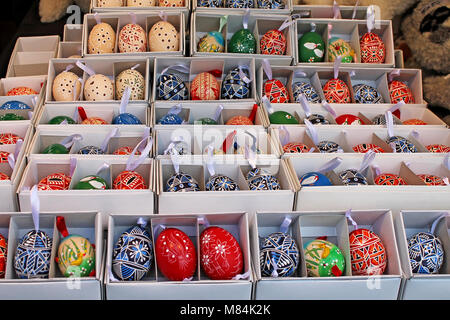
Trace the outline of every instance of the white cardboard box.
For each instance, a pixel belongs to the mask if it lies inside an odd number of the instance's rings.
[[[293,1],[293,14],[301,14],[302,17],[307,18],[318,19],[325,18],[329,19],[334,18],[333,6],[329,5],[316,5],[312,6],[308,5],[302,5],[298,3],[302,1]],[[357,6],[355,9],[355,6],[339,6],[339,9],[342,19],[355,19],[362,20],[366,19],[367,11],[368,6]]]
[[[267,14],[269,11],[271,15],[283,14],[285,15],[291,13],[292,9],[292,0],[283,0],[284,5],[285,5],[283,9],[269,9],[259,8],[257,1],[254,1],[254,6],[249,8],[250,15],[263,14]],[[231,8],[226,6],[226,0],[222,1],[222,7],[202,7],[197,5],[197,0],[193,0],[192,7],[193,7],[193,11],[198,12],[216,13],[219,12],[224,11],[235,14],[238,13],[244,13],[247,8]]]
[[[110,215],[108,229],[108,250],[105,274],[106,296],[108,300],[168,300],[183,300],[187,299],[196,300],[251,300],[253,280],[250,252],[248,218],[246,213],[228,213],[215,215],[209,214],[203,215],[195,214],[175,216],[159,215],[128,216],[120,215]],[[153,254],[155,250],[155,238],[157,238],[157,225],[162,223],[166,226],[179,228],[189,236],[197,249],[197,271],[194,275],[193,280],[189,282],[171,281],[164,277],[157,267],[157,262],[155,257],[149,275],[141,281],[130,282],[113,280],[111,270],[114,245],[122,233],[135,224],[140,216],[148,221],[148,227],[152,229]],[[204,227],[198,223],[198,218],[205,217],[210,224],[221,227],[229,231],[238,241],[243,252],[245,272],[250,271],[249,279],[223,281],[219,280],[209,280],[201,269],[199,257],[199,247],[200,233]]]

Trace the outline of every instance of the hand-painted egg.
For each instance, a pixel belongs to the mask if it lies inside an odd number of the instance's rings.
[[[146,32],[140,25],[136,24],[126,24],[121,30],[118,37],[118,47],[120,53],[126,53],[147,52],[147,39]]]
[[[90,175],[81,179],[74,187],[75,190],[104,190],[109,189],[108,184],[104,179],[98,176],[94,175]]]
[[[95,270],[95,251],[89,240],[79,235],[72,234],[61,240],[58,250],[58,268],[65,277],[87,277],[92,275]]]
[[[14,134],[10,133],[0,133],[0,145],[5,145],[16,144],[19,139],[23,139],[18,136]]]
[[[254,6],[254,0],[226,0],[226,7],[229,8],[253,8]]]
[[[216,125],[218,124],[216,120],[206,117],[205,118],[201,118],[194,121],[194,124],[205,125]]]
[[[191,96],[191,100],[218,100],[220,96],[220,86],[215,76],[208,72],[202,72],[195,77],[191,84],[191,88],[190,92]]]
[[[361,62],[364,63],[380,64],[385,62],[386,54],[386,50],[385,45],[381,38],[377,34],[369,32],[363,35],[360,40]]]
[[[128,113],[122,113],[118,115],[113,119],[112,124],[121,125],[141,125],[142,123],[139,118],[138,119],[135,115]]]
[[[160,51],[178,51],[180,44],[180,38],[179,34],[177,30],[171,23],[164,21],[159,21],[153,25],[149,32],[149,48],[151,52]]]
[[[275,176],[271,174],[267,171],[259,168],[254,168],[249,171],[246,177],[247,182],[250,190],[281,190],[280,182],[278,180]]]
[[[183,7],[184,5],[184,0],[159,0],[159,6],[162,7]]]
[[[17,115],[13,113],[8,113],[1,116],[0,117],[0,121],[15,121],[26,120],[25,118],[19,115]]]
[[[214,7],[212,8],[222,7],[223,3],[223,1],[221,0],[197,0],[197,7]]]
[[[344,114],[339,116],[335,118],[335,120],[337,124],[342,125],[364,125],[365,123],[359,117],[349,114]]]
[[[145,86],[146,88],[145,79],[139,71],[132,69],[128,69],[123,71],[116,77],[115,82],[115,86],[116,98],[120,101],[127,86],[131,89],[130,100],[145,100]]]
[[[181,172],[180,172],[169,178],[169,179],[166,183],[165,191],[168,192],[182,192],[201,191],[198,183],[191,175]]]
[[[352,272],[352,276],[364,275],[362,276],[382,275],[386,269],[387,263],[387,255],[385,247],[380,237],[373,232],[367,229],[358,229],[353,231],[349,234],[350,252]]]
[[[156,0],[127,0],[127,6],[130,7],[152,7],[156,5]]]
[[[328,58],[329,62],[334,62],[335,60],[338,56],[342,56],[342,63],[349,63],[354,62],[355,58],[355,52],[351,46],[348,42],[340,38],[332,37],[329,42],[328,53]]]
[[[225,45],[225,41],[223,36],[221,32],[215,31],[211,31],[213,32],[209,32],[199,40],[198,47],[198,52],[224,52]]]
[[[395,146],[396,153],[414,153],[418,152],[418,150],[414,144],[412,142],[405,138],[400,136],[394,136],[389,138],[386,142],[389,144],[393,143]]]
[[[403,120],[403,125],[427,125],[427,123],[422,120],[418,119],[409,119],[404,121]]]
[[[121,235],[115,244],[113,252],[112,265],[112,269],[114,276],[123,281],[138,281],[143,279],[148,273],[152,266],[153,260],[153,247],[150,233],[144,228],[138,225],[137,225],[130,228]]]
[[[115,50],[116,34],[113,28],[107,23],[101,23],[95,25],[92,29],[89,35],[88,42],[88,54],[109,54],[114,53]]]
[[[245,99],[250,98],[251,88],[250,84],[245,82],[241,75],[240,68],[234,68],[226,75],[222,83],[221,96],[222,99]],[[243,74],[244,72],[245,77],[249,78],[249,74],[247,70],[242,69]]]
[[[427,145],[426,147],[429,152],[436,153],[449,153],[450,151],[450,147],[446,145],[440,144],[434,144],[430,145]]]
[[[377,176],[374,180],[375,185],[384,185],[388,186],[401,185],[407,185],[407,184],[404,180],[404,179],[397,175],[388,173],[384,173],[386,174],[381,174]]]
[[[0,110],[29,110],[32,108],[26,104],[20,101],[16,101],[14,100],[12,101],[5,102],[1,107],[0,105]]]
[[[5,277],[6,268],[7,254],[7,249],[8,247],[6,238],[2,235],[0,233],[0,279],[6,278]]]
[[[364,185],[368,185],[368,183],[366,177],[355,169],[349,169],[343,171],[339,173],[339,177],[344,185],[351,186]]]
[[[31,279],[42,278],[44,279],[49,277],[49,273],[52,247],[52,239],[48,234],[43,231],[31,230],[22,237],[17,246],[14,258],[14,268],[18,278],[23,279]]]
[[[78,151],[78,154],[83,155],[104,155],[105,153],[101,148],[94,146],[86,146],[82,148]]]
[[[77,99],[80,95],[82,86],[78,76],[74,73],[69,71],[64,71],[56,76],[53,82],[52,91],[53,97],[55,101],[73,101]]]
[[[89,79],[85,82],[84,91],[84,96],[87,101],[97,101],[114,100],[114,83],[106,75],[96,74],[88,78]]]
[[[292,115],[290,113],[283,111],[277,111],[269,115],[269,119],[271,124],[299,124],[298,120]]]
[[[244,265],[244,260],[242,250],[238,242],[232,234],[223,228],[212,226],[203,231],[200,236],[200,258],[201,266],[207,277],[213,280],[229,280],[238,275],[243,273]]]
[[[305,245],[304,253],[305,257],[307,271],[308,277],[337,277],[342,276],[345,272],[345,266],[346,264],[344,256],[341,250],[334,244],[325,240],[316,239],[316,240],[311,241]]]
[[[289,143],[283,146],[283,151],[286,153],[308,153],[310,149],[307,145],[303,144],[304,143],[292,142],[294,143]]]
[[[376,116],[370,121],[372,121],[374,125],[386,125],[387,123],[385,114],[381,114]],[[402,123],[397,117],[393,117],[393,121],[395,125],[401,125]]]
[[[351,103],[351,98],[350,91],[346,83],[340,79],[331,79],[324,85],[323,90],[326,99],[328,103]]]
[[[444,262],[444,249],[441,240],[436,236],[428,232],[419,232],[408,239],[408,249],[411,268],[413,273],[426,274],[437,274],[441,268]]]
[[[362,143],[364,144],[359,144],[355,146],[352,148],[354,152],[359,153],[366,153],[370,150],[371,150],[376,153],[384,153],[385,151],[380,147],[374,144],[368,143]]]
[[[66,175],[63,173],[57,173],[49,175],[41,180],[38,184],[38,190],[41,191],[53,191],[68,190],[71,181],[71,177]]]
[[[155,251],[158,268],[165,277],[172,281],[182,281],[190,278],[194,276],[197,266],[197,255],[195,246],[189,237],[181,230],[174,228],[167,228],[159,234],[155,244]]]
[[[401,101],[403,101],[407,104],[414,104],[415,100],[411,90],[406,83],[399,81],[395,80],[389,83],[389,90],[391,102],[393,104],[395,104]]]
[[[71,118],[67,116],[57,116],[53,118],[47,123],[49,124],[56,125],[60,124],[65,121],[68,123],[66,124],[76,124],[76,122]]]
[[[299,40],[298,44],[299,50],[299,58],[300,62],[306,62],[310,63],[317,62],[323,62],[325,57],[324,50],[325,46],[324,42],[322,38],[318,33],[314,32],[308,32],[303,35]]]
[[[146,186],[144,178],[138,173],[134,171],[124,171],[118,175],[115,179],[113,183],[113,189],[118,190],[128,190],[147,189],[148,187]]]
[[[165,125],[179,125],[183,123],[183,119],[176,114],[173,114],[169,113],[162,117],[158,122],[158,124]]]
[[[302,187],[317,186],[332,186],[330,179],[323,174],[318,172],[311,172],[303,175],[299,180]]]
[[[324,115],[319,114],[310,114],[306,119],[310,121],[313,125],[327,125],[331,123],[323,116]]]
[[[356,103],[369,104],[375,104],[384,103],[383,97],[381,95],[376,88],[373,87],[365,84],[358,84],[353,86],[354,95],[355,101]]]
[[[337,143],[330,141],[326,141],[326,140],[318,143],[317,147],[318,147],[319,152],[324,153],[340,153],[344,152],[341,146],[340,147]]]
[[[123,6],[123,0],[97,0],[97,6],[100,7],[119,7]]]
[[[259,258],[262,277],[286,277],[293,276],[299,266],[300,256],[299,249],[296,242],[288,233],[277,232],[271,234],[263,239],[260,243],[260,249]]]
[[[307,101],[311,103],[320,103],[321,101],[320,97],[312,85],[308,83],[304,82],[297,82],[292,85],[292,91],[295,102],[300,103],[301,99],[300,100],[301,95],[304,95]]]
[[[233,116],[233,117],[229,119],[226,123],[226,125],[253,125],[253,123],[248,117],[242,116]]]
[[[1,151],[0,152],[0,163],[8,163],[8,157],[10,153],[9,152]]]
[[[14,88],[7,92],[6,96],[13,96],[30,95],[36,95],[40,94],[31,88],[21,86],[23,87],[18,87]]]
[[[120,147],[113,152],[114,155],[131,155],[133,151],[134,148],[129,146],[123,146],[125,147]],[[136,151],[135,155],[140,155],[142,154],[138,151]]]
[[[268,31],[264,34],[260,40],[260,53],[270,55],[284,55],[286,51],[287,43],[286,38],[282,31],[275,29],[273,29]]]
[[[256,43],[257,45],[256,39],[254,35],[250,30],[246,29],[241,29],[234,34],[230,40],[227,48],[229,53],[237,53],[256,54]]]
[[[10,180],[10,177],[7,175],[1,172],[0,173],[0,181],[3,181]]]
[[[283,1],[281,0],[257,0],[258,8],[263,9],[284,9],[285,7],[285,5]]]
[[[264,85],[264,93],[267,97],[271,103],[288,103],[289,101],[289,94],[286,88],[280,80],[276,79],[271,79],[273,80],[267,80]]]
[[[178,75],[172,74],[164,74],[159,77],[157,88],[157,100],[188,100],[188,89],[186,85],[182,79]]]
[[[215,175],[211,177],[210,177],[206,184],[206,191],[233,191],[240,190],[240,189],[237,183],[232,179],[224,175],[218,174]]]
[[[108,123],[104,120],[98,117],[91,117],[82,121],[81,125],[107,125]]]
[[[431,186],[446,186],[446,184],[443,178],[439,177],[440,176],[425,174],[419,174],[421,175],[417,175],[425,182],[426,185]]]
[[[45,148],[42,153],[45,154],[67,154],[69,153],[69,149],[64,146],[65,145],[57,144],[52,144]]]

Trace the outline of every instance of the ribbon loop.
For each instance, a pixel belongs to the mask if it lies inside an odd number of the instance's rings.
[[[170,151],[169,150],[173,167],[176,174],[179,174],[180,158],[180,156],[175,148],[175,146],[174,145]]]
[[[270,63],[268,59],[263,59],[261,63],[264,71],[266,75],[269,80],[272,80],[272,75],[273,77],[272,70]]]
[[[222,32],[223,27],[227,24],[228,15],[225,15],[221,17],[220,20],[220,24],[218,32],[220,32],[218,33]]]
[[[309,135],[313,142],[316,146],[319,144],[319,139],[317,130],[314,126],[308,119],[304,119],[304,122],[306,126],[306,130],[308,135]]]
[[[83,139],[82,135],[78,134],[75,134],[68,137],[67,137],[60,142],[60,144],[67,148],[69,148],[76,142],[74,141],[79,141],[83,140]]]
[[[447,153],[444,159],[444,165],[447,170],[450,170],[450,153]]]
[[[197,218],[198,224],[202,225],[206,228],[207,228],[211,225],[210,224],[207,218],[203,216],[204,217],[199,217]]]
[[[367,9],[367,16],[366,14],[367,22],[367,27],[369,34],[375,27],[375,8],[373,5],[369,5]]]
[[[278,267],[278,263],[276,263],[274,258],[273,256],[270,260],[271,264],[273,268],[273,273],[272,271],[271,277],[276,278],[278,278],[279,275],[277,271]]]
[[[166,12],[162,11],[160,11],[158,15],[161,19],[162,21],[167,22],[168,16]]]
[[[352,213],[352,209],[348,209],[345,214],[345,216],[352,224],[355,228],[355,230],[359,229],[358,226],[358,225],[354,219],[353,219],[351,215]]]
[[[304,94],[302,92],[299,97],[300,101],[300,103],[305,113],[306,117],[308,117],[312,114],[309,103],[306,98]]]
[[[290,217],[285,217],[281,225],[280,226],[280,232],[283,233],[287,233],[290,225],[291,225],[292,221],[292,218]]]
[[[240,65],[238,66],[239,70],[239,75],[243,80],[246,84],[248,84],[252,82],[254,80],[250,77],[252,76],[248,77],[247,77],[246,73],[243,71],[244,69],[248,71],[250,71],[250,68],[248,66],[244,65],[242,66]],[[249,73],[250,75],[250,72]]]
[[[334,75],[334,79],[337,79],[339,75],[339,71],[341,64],[342,60],[342,56],[337,56],[334,63],[333,69]]]
[[[105,162],[97,169],[96,174],[97,175],[99,175],[97,176],[101,175],[101,172],[110,168],[110,164],[109,164]]]
[[[310,23],[311,29],[310,31],[313,32],[317,31],[316,30],[316,24],[314,23]]]
[[[138,224],[141,228],[145,228],[146,227],[148,223],[147,220],[146,221],[143,217],[139,217],[137,221],[137,226]]]
[[[153,145],[153,140],[150,136],[150,139],[146,138],[141,140],[137,146],[134,149],[127,161],[126,168],[127,171],[133,171],[142,164],[147,157]],[[133,162],[134,157],[140,145],[146,142],[147,140],[148,142],[145,148],[141,154],[137,159],[137,160]]]
[[[286,28],[290,26],[296,22],[296,20],[295,20],[290,17],[286,19],[285,20],[278,29],[278,31],[282,31]]]
[[[377,165],[372,165],[372,167],[375,177],[379,176],[381,174],[381,170],[379,166]]]
[[[127,86],[124,91],[121,101],[119,111],[120,114],[126,113],[126,109],[129,103],[130,98],[131,94],[131,88],[128,86]]]
[[[30,198],[31,204],[31,209],[33,222],[35,230],[35,231],[39,231],[39,225],[40,205],[40,200],[38,194],[38,189],[37,185],[34,185],[31,190]]]
[[[73,64],[69,64],[65,69],[65,72],[67,72],[71,70],[75,67]]]
[[[250,16],[250,9],[248,8],[246,8],[243,18],[242,24],[244,29],[248,29],[248,24]]]
[[[224,107],[221,103],[221,106],[220,104],[216,110],[213,120],[215,120],[217,123],[221,115],[224,108]]]
[[[97,11],[94,15],[94,19],[95,19],[97,24],[100,24],[101,23],[101,19]]]
[[[333,18],[336,19],[341,19],[341,13],[339,7],[339,6],[336,1],[337,0],[334,0],[333,5]]]
[[[393,113],[398,110],[401,109],[399,108],[405,105],[405,102],[402,100],[396,104],[392,107],[387,110],[387,111],[391,111],[389,112]]]
[[[253,170],[254,169],[256,168],[256,154],[252,149],[251,151],[248,145],[249,144],[245,144],[245,159],[248,160],[249,163]]]
[[[132,24],[136,25],[137,23],[137,18],[135,13],[133,12],[129,12],[129,13],[131,20]]]
[[[262,101],[264,106],[269,114],[269,115],[275,112],[274,111],[274,110],[268,98],[264,95],[262,98]]]
[[[207,158],[206,163],[208,171],[209,172],[211,176],[213,176],[215,175],[214,162],[213,156],[214,144],[212,143],[207,146]]]
[[[105,153],[108,146],[109,142],[111,139],[113,137],[117,135],[119,131],[119,128],[113,128],[110,132],[106,137],[103,142],[100,148],[102,149]]]
[[[190,68],[184,64],[178,63],[180,64],[177,64],[167,67],[161,71],[161,75],[165,74],[166,72],[170,70],[174,70],[181,73],[188,74],[190,73]]]
[[[144,134],[142,135],[142,139],[148,140],[148,138],[150,135],[151,128],[150,127],[146,127],[144,130]],[[138,147],[138,151],[141,153],[143,152],[146,146],[147,145],[142,144]]]
[[[16,158],[15,158],[14,154],[10,153],[8,156],[7,161],[8,159],[8,163],[11,169],[14,170],[16,162]]]
[[[178,115],[182,110],[182,104],[180,103],[172,107],[171,108],[168,112],[167,114],[169,115],[170,114]]]
[[[173,148],[177,145],[177,144],[184,141],[184,140],[183,136],[180,136],[173,138],[166,149],[165,149],[163,154],[166,155],[167,155],[174,150],[176,151],[177,150]],[[177,151],[176,153],[178,153]]]
[[[94,70],[93,70],[89,67],[84,64],[79,60],[77,60],[76,65],[90,76],[92,76],[96,74]]]
[[[69,172],[70,177],[72,177],[74,173],[77,166],[77,158],[73,158],[75,157],[71,158],[70,159],[70,174]]]
[[[285,125],[281,125],[279,129],[280,134],[280,138],[282,145],[283,146],[284,146],[290,142],[290,134]]]
[[[359,5],[359,1],[361,0],[357,0],[353,9],[352,15],[352,19],[353,21],[356,17],[357,11],[357,9]]]
[[[363,160],[361,164],[360,169],[357,171],[361,173],[369,167],[369,166],[374,160],[376,156],[376,154],[373,150],[369,150],[368,152],[364,154]]]
[[[386,124],[389,138],[393,137],[394,135],[394,129],[393,114],[389,110],[385,112]]]
[[[337,113],[336,112],[326,100],[323,100],[322,103],[322,107],[335,118],[337,117]]]
[[[249,270],[243,274],[239,274],[232,278],[232,280],[240,280],[244,279],[244,280],[249,278],[251,273],[251,270]]]
[[[388,81],[391,82],[392,82],[393,78],[399,76],[401,74],[401,70],[399,69],[395,69],[389,73],[388,76]]]
[[[324,173],[332,171],[335,169],[342,163],[343,159],[338,157],[337,157],[333,159],[324,164],[324,165],[317,170],[317,172],[322,173]]]

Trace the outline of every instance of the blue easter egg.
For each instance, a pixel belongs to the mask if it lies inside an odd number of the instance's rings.
[[[285,5],[282,0],[257,0],[258,8],[265,9],[284,9],[285,7]]]
[[[300,255],[298,246],[294,239],[288,234],[280,232],[276,232],[271,234],[260,242],[260,262],[261,274],[266,277],[276,276],[279,277],[288,277],[293,275],[297,269],[300,261]]]
[[[223,81],[222,86],[221,93],[222,99],[245,99],[250,97],[250,84],[247,84],[241,76],[239,68],[234,68],[226,75]],[[242,70],[249,79],[249,74],[247,70],[243,69]]]
[[[85,155],[101,155],[105,154],[103,150],[98,147],[92,146],[88,146],[84,147],[78,151],[78,154]]]
[[[157,100],[188,100],[188,89],[184,82],[178,75],[172,74],[164,74],[160,76],[158,81],[156,91],[157,89]]]
[[[200,7],[222,7],[222,0],[197,0],[197,6]]]
[[[142,123],[137,117],[132,114],[128,113],[124,113],[120,114],[114,118],[112,124],[125,125],[141,125]]]
[[[302,187],[309,186],[331,186],[332,184],[328,177],[327,178],[324,174],[317,172],[311,172],[303,175],[299,180]]]
[[[313,103],[320,103],[321,101],[320,97],[314,88],[311,84],[304,82],[297,82],[292,85],[292,89],[293,95],[295,102],[300,102],[300,95],[303,94],[308,102]]]
[[[24,103],[19,101],[9,101],[5,103],[0,107],[0,110],[31,110],[31,107]]]
[[[161,118],[158,123],[164,125],[178,125],[182,124],[183,120],[176,114],[168,114]]]
[[[383,98],[376,88],[373,87],[365,84],[358,84],[353,86],[354,95],[355,101],[356,103],[371,104],[384,103]]]

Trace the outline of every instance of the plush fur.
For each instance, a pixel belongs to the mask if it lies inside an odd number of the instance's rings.
[[[73,4],[80,6],[83,12],[89,12],[90,0],[40,0],[39,7],[39,14],[41,18],[41,23],[50,23],[58,20],[67,14],[66,13],[67,7]]]

